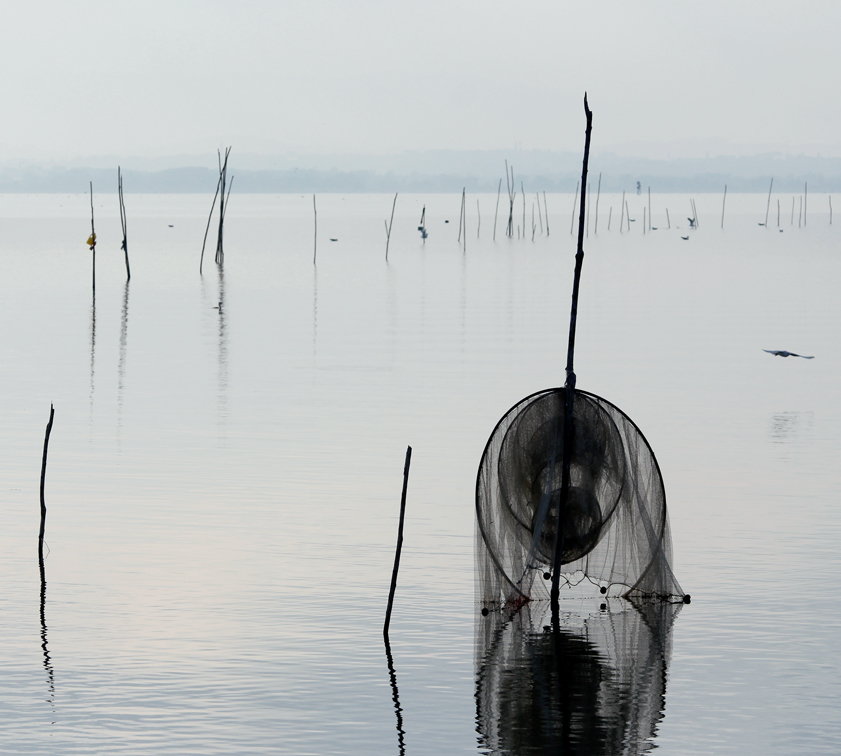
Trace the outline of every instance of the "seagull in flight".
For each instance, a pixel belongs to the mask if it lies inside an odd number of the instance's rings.
[[[806,359],[814,359],[814,356],[806,356],[793,353],[783,350],[762,350],[773,355],[783,357],[800,357]]]

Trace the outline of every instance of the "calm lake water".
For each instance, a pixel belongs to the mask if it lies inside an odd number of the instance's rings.
[[[399,196],[387,264],[384,226],[393,198],[385,195],[318,196],[318,265],[313,265],[312,196],[233,195],[227,217],[224,270],[213,264],[213,239],[200,278],[198,267],[210,196],[126,195],[132,280],[126,286],[116,195],[95,195],[98,239],[95,300],[91,290],[88,196],[1,196],[0,401],[0,752],[56,754],[357,754],[558,753],[638,753],[655,747],[664,754],[836,754],[841,752],[841,603],[836,580],[841,571],[841,392],[841,220],[830,226],[827,196],[809,196],[808,226],[790,218],[791,195],[774,195],[767,229],[765,195],[729,195],[723,231],[720,196],[695,195],[700,227],[689,231],[690,196],[653,195],[653,230],[642,233],[644,196],[628,196],[632,230],[619,233],[619,196],[604,195],[585,244],[576,357],[577,384],[618,404],[640,426],[658,457],[666,485],[675,551],[675,574],[693,602],[668,616],[647,617],[622,600],[566,602],[561,660],[577,680],[567,700],[541,700],[541,659],[558,651],[544,640],[540,606],[503,630],[497,645],[483,650],[473,602],[474,484],[482,449],[497,420],[523,396],[563,382],[574,250],[571,195],[547,195],[550,233],[531,232],[531,198],[527,208],[528,239],[491,238],[496,197],[481,195],[467,198],[467,249],[457,243],[460,195]],[[395,540],[406,445],[413,446],[402,563],[391,629],[392,677],[381,635]],[[37,545],[41,451],[51,401],[56,411],[47,471],[46,588],[42,623]],[[816,359],[776,358],[762,349],[787,349]],[[429,234],[424,246],[416,229],[424,204]]]

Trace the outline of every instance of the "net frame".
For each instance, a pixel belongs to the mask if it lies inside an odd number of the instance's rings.
[[[652,449],[639,427],[613,403],[591,392],[575,389],[569,495],[563,508],[559,501],[566,388],[558,387],[537,391],[513,405],[498,422],[486,444],[478,470],[476,485],[476,602],[484,609],[503,607],[514,610],[531,600],[549,599],[552,558],[559,534],[563,533],[560,579],[564,588],[592,586],[592,591],[638,599],[687,600],[672,571],[672,546],[662,473]],[[564,526],[558,527],[558,512],[563,512]]]

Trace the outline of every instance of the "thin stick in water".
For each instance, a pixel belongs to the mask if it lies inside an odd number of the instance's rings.
[[[402,548],[404,519],[408,479],[412,450],[411,446],[408,445],[405,458],[399,522],[397,543],[393,571],[383,631],[384,636],[388,639],[388,633],[399,568],[400,557]]]
[[[574,230],[575,214],[575,210],[577,203],[579,187],[579,182],[577,182],[574,197],[573,208],[572,213],[570,234],[572,235]]]
[[[124,203],[122,179],[120,166],[118,166],[118,195],[121,219],[121,226],[123,237],[121,248],[124,252],[125,262],[127,274],[127,280],[130,280],[130,269],[127,248],[127,220]]]
[[[587,200],[586,215],[586,235],[589,239],[590,220],[591,198],[591,188],[588,184],[586,191]]]
[[[494,220],[493,235],[493,241],[495,241],[495,236],[497,223],[498,211],[498,207],[500,198],[501,190],[501,180],[500,178],[498,189],[498,194],[496,204]]]
[[[538,215],[540,226],[541,234],[543,234],[543,225],[542,214],[540,206],[540,198],[539,193],[536,193],[537,203]]]
[[[92,288],[95,293],[95,255],[96,239],[94,223],[94,210],[92,186],[92,182],[90,182],[90,194],[91,216],[91,235],[89,241],[92,254]]]
[[[548,208],[546,202],[546,194],[544,190],[543,194],[544,200],[544,211],[546,219],[546,235],[549,236],[549,227],[548,212]]]
[[[393,218],[396,205],[396,201],[399,193],[395,193],[391,215],[390,220],[386,227],[387,238],[387,242],[385,255],[386,263],[388,260],[388,255],[390,239],[391,231],[393,222]]]
[[[725,208],[727,190],[727,186],[725,183],[724,193],[723,198],[722,209],[721,228],[723,229],[724,226]]]
[[[765,226],[767,229],[768,216],[770,205],[771,194],[773,185],[773,176],[770,183],[767,204],[766,209]]]
[[[669,215],[668,208],[666,208],[667,222],[667,228],[670,229],[670,220]]]
[[[586,120],[585,144],[581,182],[582,193],[580,206],[578,236],[573,288],[565,382],[564,387],[565,402],[564,413],[563,437],[562,474],[558,520],[560,524],[565,522],[565,510],[569,496],[573,438],[573,417],[576,380],[573,363],[580,279],[584,253],[583,249],[585,214],[585,203],[592,122],[592,113],[588,106],[587,97],[585,92],[584,105]],[[562,525],[555,540],[551,579],[551,603],[553,619],[557,620],[558,608],[559,584],[564,546],[564,531]]]
[[[623,228],[625,212],[625,205],[626,207],[625,198],[625,192],[623,191],[621,206],[620,229],[620,233],[623,233]]]
[[[594,229],[594,234],[597,234],[598,220],[598,216],[600,193],[600,187],[602,175],[600,171],[598,182],[596,206],[595,210]]]
[[[40,484],[40,513],[39,544],[39,557],[43,564],[43,545],[45,530],[46,511],[45,498],[45,480],[49,440],[53,423],[54,413],[54,408],[51,403],[50,417],[46,427],[43,451]]]
[[[607,230],[610,231],[611,222],[612,216],[612,206],[610,206],[609,213],[608,225]]]
[[[213,212],[221,184],[221,174],[217,182],[217,186],[208,220],[202,248],[200,263],[200,275],[202,274],[203,258],[210,223],[212,219]]]

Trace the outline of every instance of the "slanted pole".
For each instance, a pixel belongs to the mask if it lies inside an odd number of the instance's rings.
[[[562,480],[557,532],[553,558],[551,600],[553,614],[557,615],[560,577],[564,542],[564,531],[565,509],[570,487],[570,469],[572,452],[574,396],[576,380],[574,369],[574,351],[580,278],[584,254],[583,247],[585,214],[586,206],[585,202],[592,121],[592,115],[585,92],[584,105],[586,120],[585,143],[582,172],[578,236],[571,309],[565,387],[565,400],[563,434],[563,457]]]
[[[54,413],[54,408],[51,403],[51,408],[49,421],[46,427],[43,451],[40,484],[40,509],[39,548],[39,560],[43,566],[43,545],[45,530],[46,510],[44,490],[45,492],[45,480],[49,440],[53,423]]]
[[[396,588],[403,538],[403,530],[408,478],[411,459],[412,448],[408,445],[406,453],[404,467],[403,483],[398,530],[398,536],[392,577],[383,631],[384,636],[387,641],[394,596]]]
[[[90,182],[90,194],[91,216],[91,225],[90,248],[92,252],[92,289],[95,293],[95,255],[96,239],[94,223],[94,210],[92,186],[92,182]]]

